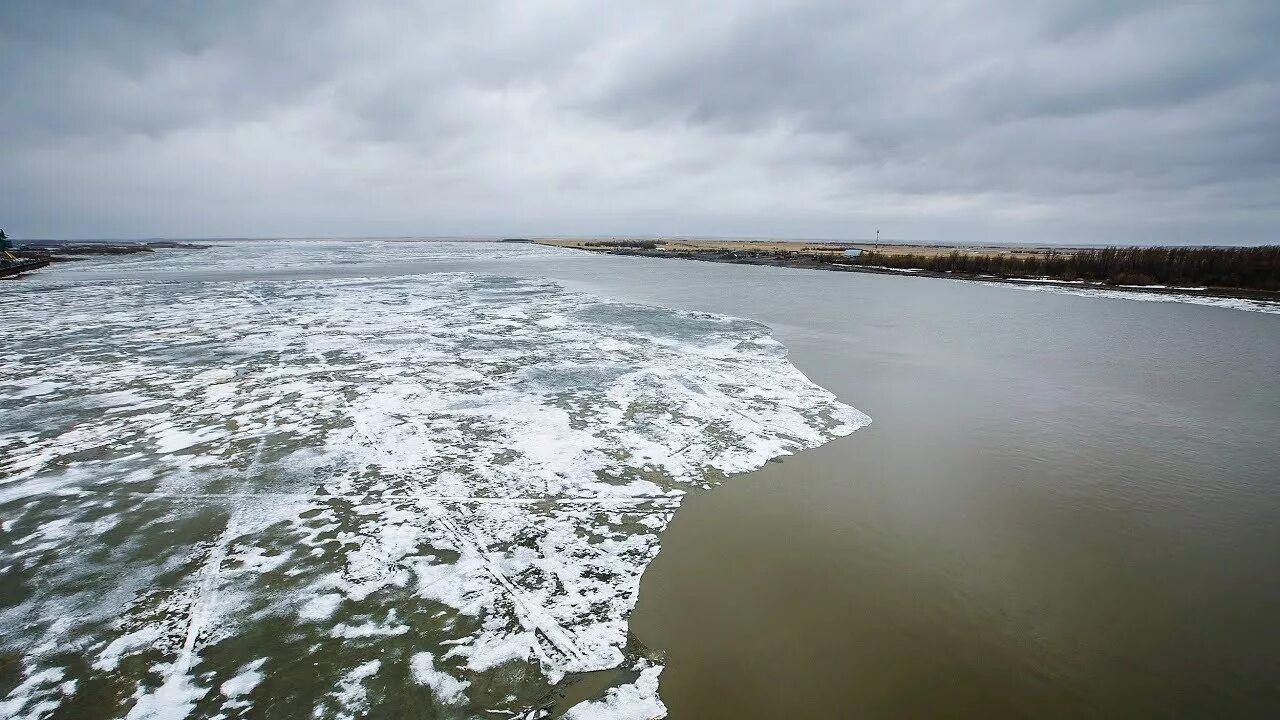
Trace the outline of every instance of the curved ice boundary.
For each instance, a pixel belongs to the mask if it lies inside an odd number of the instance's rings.
[[[1085,297],[1119,299],[1148,302],[1181,303],[1236,310],[1276,314],[1280,314],[1280,302],[1240,298],[1218,297],[1131,291],[1113,289],[1075,286],[1064,282],[1060,284],[1008,283],[987,282],[983,284],[1005,288],[1011,287],[1029,291],[1071,295]]]
[[[620,302],[569,292],[550,282],[467,273],[372,280],[86,284],[25,295],[0,330],[0,571],[12,587],[0,609],[0,651],[19,660],[0,676],[0,717],[43,717],[60,708],[90,717],[364,716],[405,704],[434,707],[437,717],[544,717],[573,673],[618,668],[614,686],[568,710],[571,719],[660,717],[657,658],[629,638],[627,626],[643,572],[687,486],[704,486],[853,431],[871,421],[804,377],[761,323]]]

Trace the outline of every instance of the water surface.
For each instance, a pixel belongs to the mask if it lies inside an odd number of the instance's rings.
[[[1280,636],[1272,621],[1280,598],[1273,548],[1280,547],[1280,316],[1214,307],[1068,295],[941,280],[602,256],[508,244],[290,242],[89,262],[42,276],[43,305],[74,297],[77,317],[52,325],[61,345],[35,348],[54,363],[84,362],[113,373],[42,372],[18,364],[25,382],[7,389],[6,428],[23,448],[48,428],[85,426],[115,433],[102,411],[124,406],[126,441],[103,445],[92,432],[69,436],[76,454],[5,470],[6,620],[0,692],[18,713],[110,718],[148,703],[231,717],[433,712],[442,717],[533,706],[557,692],[606,712],[609,688],[647,690],[655,680],[672,717],[1274,717],[1279,706]],[[481,562],[489,557],[551,614],[534,616],[511,603]],[[876,422],[834,441],[832,417],[853,405]],[[234,424],[182,426],[175,416],[212,417],[232,397]],[[455,510],[449,503],[503,496],[518,507]],[[600,389],[619,391],[633,411],[601,414]],[[627,512],[591,512],[564,499],[634,503]],[[614,605],[597,614],[555,599],[593,596]],[[235,473],[196,461],[221,446]],[[696,487],[802,449],[705,492]],[[561,432],[522,446],[523,430],[553,427]],[[573,674],[616,663],[620,674]],[[629,630],[618,623],[640,592]],[[234,376],[200,375],[231,364]],[[449,438],[431,452],[423,438]],[[575,555],[592,563],[547,563]]]
[[[628,634],[639,581],[684,493],[854,431],[868,419],[804,377],[761,323],[719,314],[688,312],[574,291],[528,272],[568,251],[473,242],[243,242],[206,251],[98,258],[14,283],[0,353],[0,578],[0,717],[377,717],[407,712],[426,717],[657,717],[660,658]],[[498,271],[503,259],[523,267],[526,277]]]
[[[645,575],[633,628],[645,641],[668,652],[661,692],[673,718],[833,717],[1275,717],[1280,710],[1280,637],[1274,619],[1280,600],[1280,316],[1183,304],[1053,294],[948,281],[609,257],[562,271],[587,287],[607,287],[618,296],[749,317],[768,324],[806,375],[875,418],[870,428],[690,498],[664,534],[663,550]]]

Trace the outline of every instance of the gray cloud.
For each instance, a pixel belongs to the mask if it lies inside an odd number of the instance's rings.
[[[734,2],[606,4],[562,0],[545,3],[0,3],[0,222],[15,236],[637,233],[855,237],[883,228],[888,235],[919,240],[1143,242],[1279,242],[1280,116],[1280,6],[1273,2],[1072,2],[979,0],[963,3]]]

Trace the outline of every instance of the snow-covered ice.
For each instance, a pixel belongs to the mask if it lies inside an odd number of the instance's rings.
[[[243,717],[266,692],[300,715],[358,717],[396,699],[389,688],[417,687],[412,702],[435,704],[442,718],[539,708],[572,673],[635,667],[628,680],[570,711],[574,718],[657,717],[659,662],[629,643],[627,625],[643,573],[684,493],[851,432],[870,421],[803,376],[765,326],[746,320],[618,302],[568,291],[551,282],[471,273],[439,273],[400,277],[174,281],[79,282],[21,294],[0,330],[0,570],[16,590],[0,609],[0,649],[18,659],[11,676],[0,676],[4,716],[37,718],[81,702],[77,692],[122,699],[94,707],[101,717]]]

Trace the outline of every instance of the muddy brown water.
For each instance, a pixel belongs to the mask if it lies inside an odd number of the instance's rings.
[[[540,270],[568,283],[613,296],[738,315],[769,323],[799,368],[875,420],[869,428],[689,497],[664,535],[663,550],[646,573],[631,628],[641,640],[668,653],[660,690],[672,718],[1280,717],[1280,555],[1280,316],[1182,304],[1081,297],[959,282],[660,260],[591,257]]]

